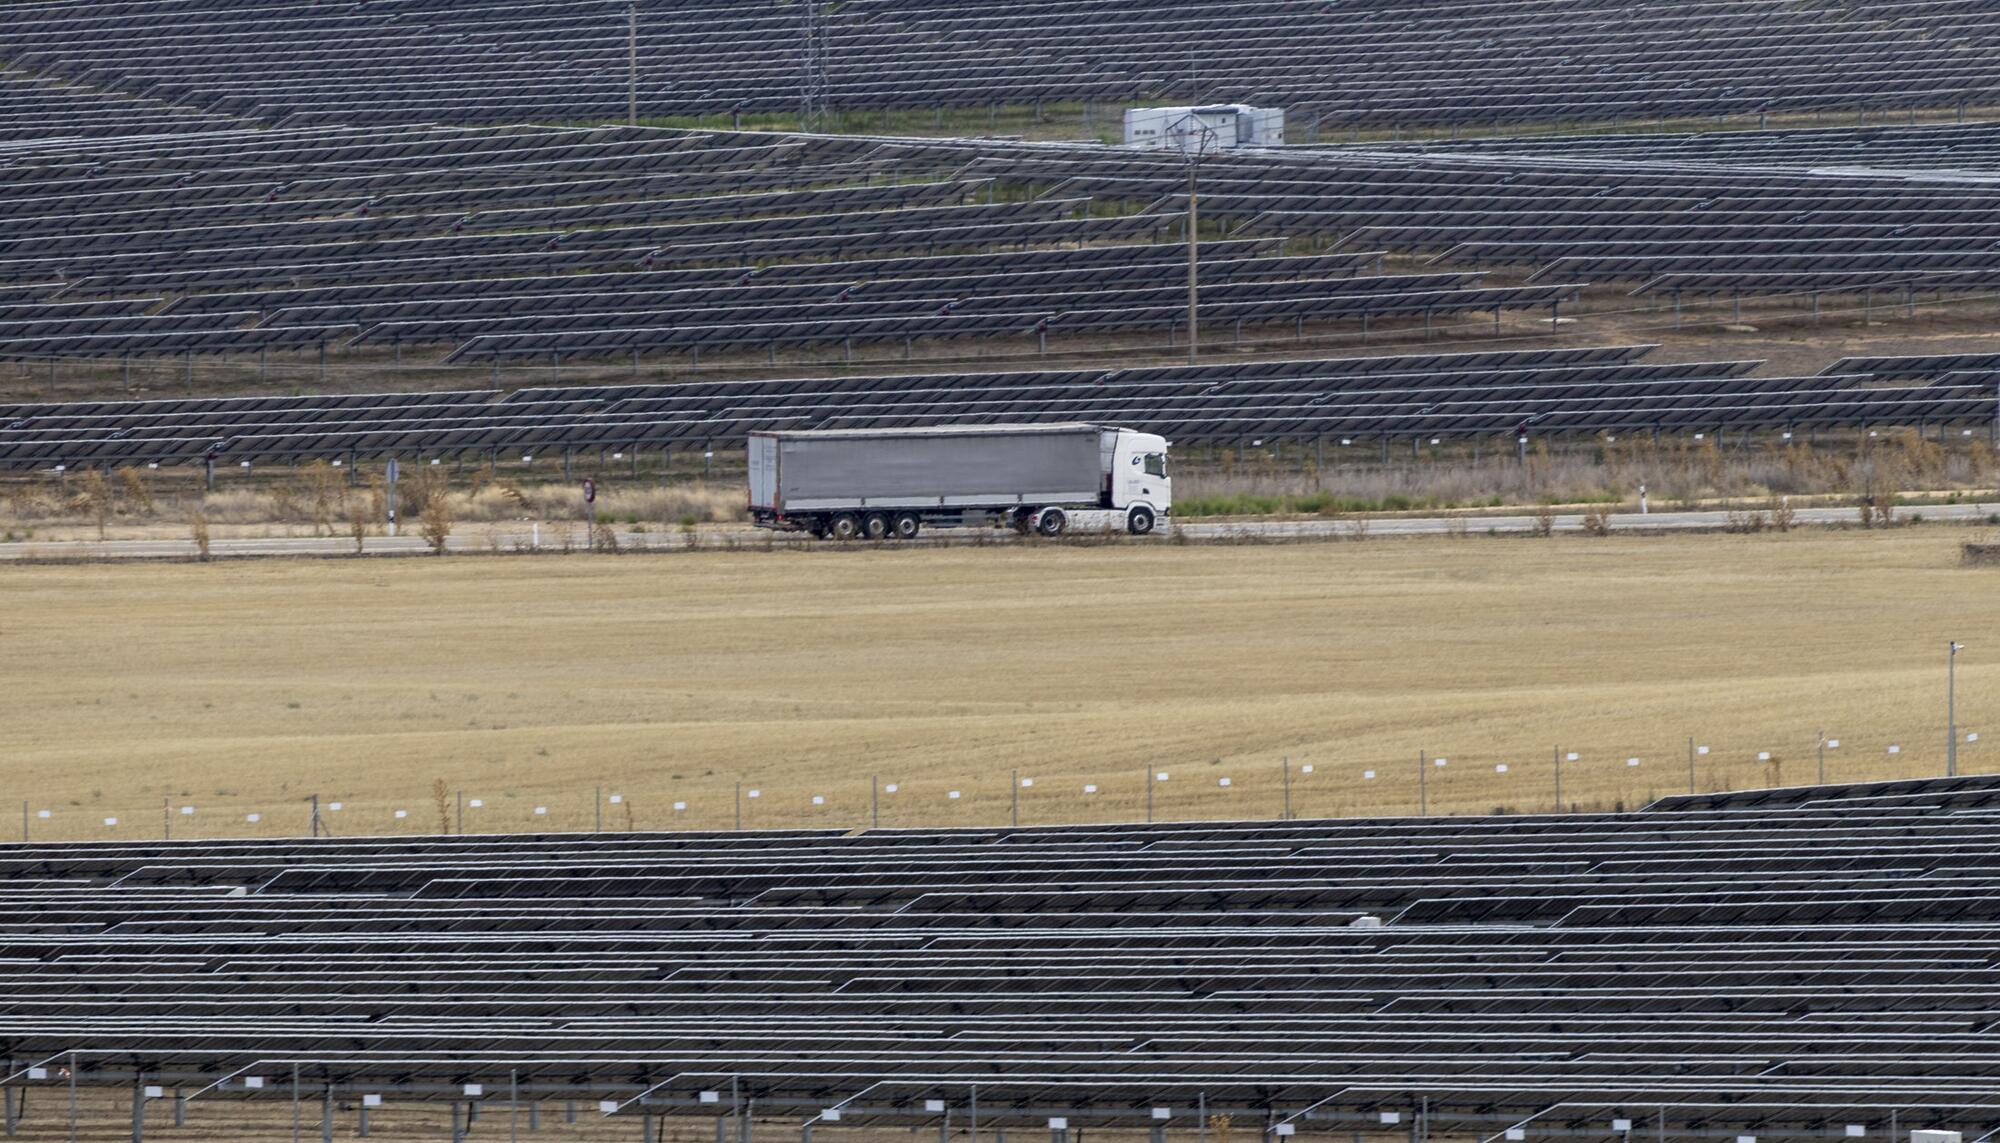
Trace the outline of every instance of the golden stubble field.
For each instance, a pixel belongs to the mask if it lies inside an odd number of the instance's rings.
[[[0,568],[1,793],[38,837],[158,838],[168,804],[177,836],[302,833],[308,793],[343,805],[326,820],[341,835],[434,831],[439,780],[471,831],[590,828],[600,787],[606,828],[730,828],[740,800],[748,826],[865,826],[876,780],[882,825],[1002,824],[1015,777],[1022,823],[1140,818],[1150,772],[1159,817],[1276,817],[1283,807],[1281,760],[1290,758],[1292,810],[1300,816],[1414,811],[1420,749],[1450,762],[1427,770],[1432,812],[1548,809],[1555,747],[1565,751],[1564,800],[1588,809],[1685,789],[1689,736],[1709,749],[1695,767],[1701,789],[1811,781],[1823,732],[1834,779],[1908,776],[1942,769],[1946,639],[1959,637],[1961,727],[2000,729],[2000,574],[1957,566],[1962,529],[1926,528],[1747,536],[1389,540],[1285,546],[1135,546],[240,562],[209,565],[31,566]],[[2000,771],[2000,740],[1963,749],[1966,771]]]

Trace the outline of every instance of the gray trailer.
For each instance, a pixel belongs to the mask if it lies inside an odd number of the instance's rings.
[[[1138,534],[1149,533],[1172,508],[1164,439],[1156,435],[1087,424],[1053,424],[750,433],[747,445],[751,517],[758,526],[834,539],[910,539],[926,527],[989,526],[1055,536],[1074,528],[1118,528]]]

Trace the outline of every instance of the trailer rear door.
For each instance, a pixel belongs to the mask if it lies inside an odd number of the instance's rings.
[[[747,439],[747,461],[750,508],[780,511],[782,506],[779,490],[779,440],[767,435],[750,435]]]

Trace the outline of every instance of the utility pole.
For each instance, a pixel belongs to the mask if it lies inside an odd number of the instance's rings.
[[[810,134],[823,130],[829,95],[830,83],[827,66],[827,48],[822,0],[803,0],[802,7],[804,18],[801,46],[802,85],[801,130]]]
[[[1197,114],[1191,113],[1177,124],[1175,135],[1188,168],[1187,211],[1186,225],[1188,250],[1188,360],[1191,365],[1198,363],[1199,344],[1198,315],[1198,167],[1214,135],[1214,131],[1201,121]]]
[[[628,5],[629,23],[628,52],[628,125],[637,126],[638,86],[638,17],[636,0]]]
[[[1964,646],[1952,640],[1948,645],[1948,678],[1947,701],[1948,731],[1947,776],[1957,776],[1957,735],[1955,727],[1955,656]]]
[[[1198,209],[1197,178],[1199,152],[1188,159],[1188,204],[1187,215],[1188,271],[1187,281],[1188,289],[1188,359],[1190,366],[1198,362]]]

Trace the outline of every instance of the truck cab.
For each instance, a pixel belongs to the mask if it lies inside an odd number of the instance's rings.
[[[1131,518],[1142,512],[1149,518],[1140,526],[1130,528],[1136,532],[1150,531],[1152,524],[1169,515],[1172,501],[1170,471],[1168,465],[1168,442],[1161,436],[1121,429],[1112,434],[1112,455],[1107,470],[1106,508],[1125,513],[1126,522],[1139,523]]]

